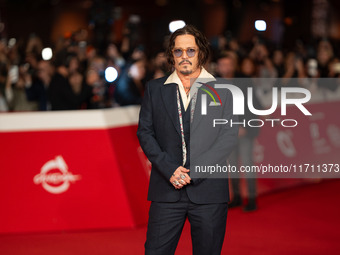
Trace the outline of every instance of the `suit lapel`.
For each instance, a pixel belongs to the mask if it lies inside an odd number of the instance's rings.
[[[177,86],[174,82],[170,84],[162,85],[161,92],[163,101],[166,109],[173,124],[179,135],[181,134],[180,131],[180,127],[178,113],[177,98],[176,94]]]

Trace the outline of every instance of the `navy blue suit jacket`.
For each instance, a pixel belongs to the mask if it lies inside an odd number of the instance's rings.
[[[140,112],[139,123],[137,134],[142,148],[152,165],[148,195],[148,200],[160,202],[177,202],[180,198],[180,191],[174,188],[169,180],[176,169],[182,165],[182,144],[176,94],[177,84],[164,84],[168,76],[148,82],[146,86],[144,97]],[[208,107],[208,114],[204,116],[201,115],[201,98],[202,90],[198,91],[197,101],[193,121],[190,128],[190,160],[191,164],[190,168],[191,174],[195,169],[195,165],[216,165],[223,166],[228,165],[226,161],[237,141],[238,128],[236,126],[222,125],[213,128],[212,123],[213,119],[219,119],[236,120],[232,113],[232,96],[229,90],[225,89],[216,89],[224,104],[219,107]],[[229,201],[229,194],[228,179],[226,173],[223,178],[209,178],[213,176],[207,173],[207,176],[200,176],[196,178],[192,178],[192,183],[186,185],[187,193],[191,201],[198,204],[224,203]]]

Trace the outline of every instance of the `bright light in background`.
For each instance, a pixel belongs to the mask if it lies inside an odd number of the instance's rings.
[[[266,31],[266,26],[267,28],[266,22],[263,20],[256,20],[255,23],[255,29],[258,31]]]
[[[52,50],[51,48],[44,48],[42,51],[42,56],[43,60],[49,60],[51,59],[53,55]]]
[[[16,44],[16,39],[14,38],[10,38],[8,42],[8,47],[11,48]]]
[[[173,21],[169,23],[169,29],[171,33],[172,33],[179,29],[184,27],[187,24],[182,20],[175,20],[177,21]]]
[[[107,82],[113,82],[117,79],[118,75],[118,71],[113,67],[107,67],[105,70],[105,78]]]

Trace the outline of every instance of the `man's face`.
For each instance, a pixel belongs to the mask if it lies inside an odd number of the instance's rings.
[[[197,45],[196,44],[194,36],[190,35],[178,35],[175,40],[175,44],[173,50],[173,55],[175,64],[175,68],[176,70],[184,75],[188,75],[195,72],[198,68],[198,52],[199,50]],[[181,52],[182,52],[182,56],[177,56],[175,55]]]
[[[234,67],[233,60],[229,58],[222,58],[218,60],[217,65],[217,70],[219,74],[222,78],[227,78],[234,75],[235,69]]]

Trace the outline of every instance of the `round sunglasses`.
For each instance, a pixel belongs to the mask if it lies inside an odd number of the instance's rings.
[[[174,49],[173,52],[174,56],[177,57],[181,57],[183,54],[183,52],[186,52],[187,56],[190,58],[194,57],[196,53],[196,49],[192,48],[187,48],[189,49],[184,50],[186,49]]]

